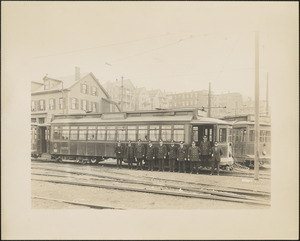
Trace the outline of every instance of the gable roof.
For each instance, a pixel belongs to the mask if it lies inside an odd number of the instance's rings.
[[[75,81],[75,75],[63,76],[64,77],[54,78],[45,76],[43,79],[45,80],[47,79],[56,81],[58,84],[54,86],[53,86],[47,90],[44,89],[44,84],[40,87],[36,90],[31,93],[35,93],[51,91],[61,91],[62,89],[67,90],[69,90],[74,86],[80,82],[80,80],[84,79],[85,78],[89,75],[94,79],[100,89],[103,91],[107,98],[111,98],[110,97],[108,93],[103,87],[100,83],[98,79],[96,78],[92,72],[88,73],[85,73],[79,80]]]

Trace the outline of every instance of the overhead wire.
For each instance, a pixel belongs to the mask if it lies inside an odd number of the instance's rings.
[[[78,52],[86,51],[103,48],[108,47],[116,46],[126,44],[128,44],[145,40],[148,40],[165,36],[169,36],[176,33],[171,33],[167,32],[167,33],[155,36],[143,38],[130,40],[125,41],[121,42],[114,43],[108,44],[106,44],[99,46],[87,48],[78,49],[70,51],[67,51],[55,54],[43,55],[34,57],[34,59],[38,59],[41,58],[57,56],[61,55],[70,54]]]

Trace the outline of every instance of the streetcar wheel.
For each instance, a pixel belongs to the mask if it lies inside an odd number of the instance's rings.
[[[97,164],[97,158],[91,158],[90,161],[91,164]]]
[[[88,160],[87,159],[83,159],[81,163],[84,165],[88,163]]]

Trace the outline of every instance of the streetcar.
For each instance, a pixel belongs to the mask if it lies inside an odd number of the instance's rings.
[[[238,163],[250,167],[254,167],[254,161],[255,157],[254,152],[254,146],[255,136],[254,129],[255,121],[245,120],[243,121],[237,121],[233,123],[232,128],[233,155],[234,160]],[[271,124],[264,122],[260,122],[259,129],[259,145],[258,149],[259,155],[259,162],[260,166],[269,165],[271,164]]]
[[[201,110],[195,108],[191,109],[176,109],[126,112],[106,113],[68,114],[55,115],[51,124],[50,147],[50,153],[53,158],[59,161],[66,159],[78,160],[78,162],[95,164],[109,158],[115,158],[115,146],[117,141],[121,141],[122,145],[126,145],[129,140],[134,144],[140,139],[144,145],[148,145],[149,139],[156,146],[161,138],[167,146],[171,144],[171,140],[174,140],[177,145],[181,140],[189,147],[194,140],[198,147],[202,139],[205,134],[213,147],[214,141],[218,141],[223,153],[220,163],[221,168],[232,167],[234,161],[232,156],[231,133],[232,125],[225,121],[206,117]]]

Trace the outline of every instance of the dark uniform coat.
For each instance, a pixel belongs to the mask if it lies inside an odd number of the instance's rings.
[[[220,162],[221,156],[222,154],[223,156],[223,153],[220,146],[214,146],[214,148],[213,146],[211,150],[212,152],[212,160],[215,161]]]
[[[145,148],[143,144],[139,145],[136,145],[134,152],[134,154],[137,159],[144,158],[145,154]]]
[[[169,155],[169,159],[175,159],[176,161],[177,157],[177,148],[174,144],[173,148],[172,146],[170,146],[168,154]]]
[[[129,159],[133,159],[134,157],[134,147],[132,144],[131,146],[127,146],[126,149],[126,158]]]
[[[200,147],[201,155],[210,155],[211,153],[211,145],[209,141],[204,142],[203,140],[200,144]]]
[[[154,146],[151,146],[151,148],[148,144],[146,152],[146,160],[153,160],[153,157],[156,157],[156,150]]]
[[[157,158],[160,159],[165,159],[167,155],[167,149],[165,145],[160,146],[160,144],[157,148]]]
[[[177,156],[177,160],[180,161],[185,161],[185,160],[187,157],[187,150],[185,146],[181,147],[183,148],[179,147],[178,146]]]
[[[118,158],[123,158],[124,156],[124,149],[122,145],[120,146],[116,146],[115,151],[117,159]]]
[[[199,161],[200,151],[199,147],[196,146],[194,147],[191,146],[189,149],[188,154],[188,159],[191,161]]]

